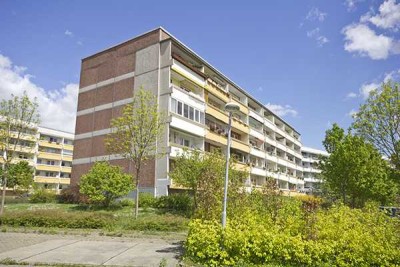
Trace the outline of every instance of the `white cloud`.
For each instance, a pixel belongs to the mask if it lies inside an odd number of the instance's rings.
[[[67,36],[72,37],[73,35],[73,33],[71,31],[67,30],[63,33]]]
[[[371,11],[364,16],[362,18],[363,21],[368,21],[375,25],[376,26],[383,29],[391,29],[396,30],[400,29],[400,3],[396,4],[396,0],[387,0],[382,3],[379,8],[379,13],[374,16],[371,15]]]
[[[398,49],[399,44],[393,39],[382,34],[378,35],[371,29],[367,25],[361,24],[352,24],[345,27],[342,31],[345,36],[345,41],[346,41],[344,46],[345,50],[351,53],[357,53],[362,56],[368,56],[372,59],[377,60],[381,59],[385,59],[391,54],[400,54],[400,49]]]
[[[356,98],[358,95],[356,93],[352,92],[351,92],[346,95],[346,99]]]
[[[307,31],[307,37],[314,39],[317,42],[318,46],[322,47],[325,43],[329,42],[329,41],[326,37],[321,34],[320,35],[320,31],[319,27],[316,28],[310,31]]]
[[[14,65],[8,57],[0,54],[0,94],[4,99],[8,99],[12,95],[21,95],[25,90],[30,98],[36,97],[39,104],[39,110],[41,118],[41,125],[56,129],[70,132],[74,132],[77,100],[79,86],[76,84],[70,83],[59,89],[50,91],[40,87],[31,80],[33,76],[28,74],[25,74],[26,68],[21,67]]]
[[[290,105],[280,105],[268,103],[268,104],[265,105],[266,107],[279,116],[284,116],[289,115],[293,117],[296,117],[298,113],[297,111],[293,109]]]
[[[327,13],[325,13],[319,10],[318,8],[314,7],[308,12],[307,16],[306,14],[306,19],[312,21],[319,20],[317,21],[323,22],[327,16]]]
[[[345,0],[345,3],[344,4],[346,5],[347,9],[349,12],[352,11],[356,9],[356,5],[364,0]]]
[[[371,83],[363,84],[360,89],[360,96],[364,98],[365,99],[367,99],[370,93],[371,92],[378,89],[380,86],[380,84],[373,82]]]
[[[83,44],[83,42],[81,41],[77,41],[76,44],[80,46],[84,45]]]

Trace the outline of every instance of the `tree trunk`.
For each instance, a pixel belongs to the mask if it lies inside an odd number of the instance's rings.
[[[5,163],[3,163],[2,166],[2,170],[3,170],[2,174],[3,178],[3,184],[2,197],[0,209],[0,217],[3,214],[5,202],[5,198],[7,183],[7,177],[5,171]]]
[[[139,200],[139,176],[140,170],[138,167],[136,170],[136,188],[135,205],[135,219],[139,218],[138,217]]]

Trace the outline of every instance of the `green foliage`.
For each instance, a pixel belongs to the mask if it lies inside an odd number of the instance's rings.
[[[178,193],[180,194],[173,194],[166,196],[162,196],[157,199],[156,207],[161,210],[178,214],[190,217],[192,214],[194,202],[193,204],[193,198],[191,197],[187,194],[182,194]]]
[[[88,198],[84,195],[80,193],[80,186],[78,185],[70,185],[69,187],[62,189],[60,195],[56,196],[59,203],[73,204],[87,204],[89,203]]]
[[[39,190],[35,190],[35,191],[29,198],[30,202],[33,203],[49,203],[56,202],[57,196],[55,192],[51,190],[43,189],[37,189]]]
[[[122,207],[134,207],[135,203],[134,200],[127,198],[123,198],[125,199],[120,200],[120,203]]]
[[[144,209],[153,208],[156,206],[157,200],[151,193],[140,193],[140,207]]]
[[[126,195],[133,189],[131,177],[129,175],[122,172],[120,167],[111,165],[107,162],[96,162],[92,168],[88,173],[81,177],[80,186],[80,192],[86,195],[91,203],[102,205],[108,207],[111,203],[111,202],[118,198]]]
[[[279,209],[275,222],[263,212],[246,212],[235,218],[228,221],[227,228],[223,232],[219,221],[194,219],[189,223],[189,232],[186,244],[186,256],[199,263],[211,266],[255,265],[316,266],[394,266],[400,265],[400,252],[398,248],[400,244],[400,222],[396,219],[389,218],[375,207],[368,210],[351,209],[345,206],[338,206],[328,210],[318,210],[315,214],[312,230],[314,232],[311,236],[307,227],[302,226],[306,211],[296,208],[302,206],[296,204],[297,200],[289,202],[289,208],[286,204]]]
[[[196,218],[213,219],[220,218],[222,211],[222,204],[224,184],[225,164],[225,158],[220,152],[216,151],[209,153],[205,153],[195,150],[186,151],[175,160],[173,170],[170,174],[174,184],[190,189],[193,193],[193,213]],[[239,171],[233,168],[234,163],[232,160],[229,167],[229,182],[228,191],[229,199],[228,212],[231,212],[242,207],[241,198],[244,193],[242,189],[244,180],[247,176],[246,172]]]
[[[366,201],[371,200],[378,201],[382,204],[390,203],[394,198],[397,191],[396,185],[389,175],[390,170],[389,167],[378,151],[370,144],[366,143],[362,137],[351,135],[353,134],[349,133],[337,141],[329,157],[323,160],[321,164],[322,174],[324,181],[324,185],[333,196],[341,199],[343,203],[351,205],[353,207],[362,207]],[[331,130],[327,131],[325,141],[335,139],[332,135],[336,131]]]
[[[399,172],[400,170],[400,97],[400,87],[399,83],[387,82],[389,83],[383,83],[380,88],[372,91],[364,104],[360,106],[359,111],[354,118],[354,122],[351,128],[355,129],[357,134],[363,137],[371,143],[389,158]]]
[[[31,167],[27,161],[21,161],[16,164],[14,164],[10,165],[8,172],[8,187],[17,187],[20,189],[26,190],[34,183],[33,176],[34,169]]]
[[[160,215],[150,214],[152,215],[140,216],[136,220],[132,220],[132,217],[128,217],[120,218],[118,222],[117,221],[115,227],[119,227],[125,230],[148,231],[174,232],[187,230],[187,219],[182,217],[170,214],[166,214]]]
[[[338,126],[339,125],[335,123],[332,125],[332,129],[327,130],[325,139],[323,140],[323,144],[325,148],[328,153],[331,153],[336,150],[336,148],[343,140],[345,136],[345,133],[343,129]]]
[[[142,166],[151,159],[160,154],[154,153],[160,147],[166,120],[165,113],[159,112],[157,98],[151,91],[140,89],[135,93],[131,103],[124,106],[121,116],[112,120],[111,125],[113,132],[108,135],[105,142],[108,152],[120,155],[133,163],[135,170],[135,175],[134,180],[136,188],[135,213],[136,219],[138,215],[139,199],[139,186]]]
[[[65,212],[57,210],[36,210],[34,211],[23,211],[7,213],[0,217],[0,224],[12,226],[45,227],[70,228],[80,228],[99,229],[105,227],[113,221],[112,215],[98,213],[78,212]]]

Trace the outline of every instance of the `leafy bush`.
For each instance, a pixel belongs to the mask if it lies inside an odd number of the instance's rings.
[[[156,205],[157,200],[156,199],[151,193],[140,193],[139,196],[139,207],[144,208],[142,209],[154,208]]]
[[[129,217],[121,218],[117,223],[122,229],[126,230],[149,231],[172,231],[170,232],[187,230],[187,219],[178,216],[170,215],[149,215],[147,216],[139,217],[136,219]]]
[[[6,196],[5,199],[5,203],[8,204],[12,204],[25,203],[29,203],[29,199],[28,197],[20,196]]]
[[[50,203],[55,202],[57,197],[55,192],[50,190],[42,189],[37,189],[30,197],[30,202],[33,203]]]
[[[364,210],[353,209],[343,206],[339,206],[328,210],[318,210],[313,224],[313,235],[309,234],[307,227],[298,227],[305,223],[294,208],[286,209],[286,214],[280,212],[275,223],[271,218],[263,216],[256,212],[245,212],[234,219],[229,220],[226,229],[222,231],[219,221],[193,220],[189,225],[189,232],[186,244],[186,256],[199,263],[214,266],[242,264],[257,265],[278,264],[293,266],[400,266],[400,221],[386,216],[375,207]]]
[[[57,198],[59,203],[78,204],[88,204],[88,197],[80,193],[80,189],[79,185],[72,185],[64,189],[62,189],[60,194]]]
[[[170,212],[187,216],[190,216],[192,212],[193,208],[193,198],[191,197],[187,194],[173,194],[166,196],[162,196],[157,199],[156,207],[161,210]]]
[[[134,207],[135,205],[135,204],[134,200],[127,198],[123,198],[125,199],[120,200],[120,203],[122,207]]]
[[[97,229],[105,227],[112,222],[112,215],[96,213],[80,212],[66,212],[55,210],[37,210],[33,211],[23,211],[7,213],[0,217],[0,224],[3,225],[18,226],[41,227],[75,228],[84,228]]]

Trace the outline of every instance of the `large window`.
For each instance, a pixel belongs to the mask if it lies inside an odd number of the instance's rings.
[[[184,103],[173,98],[171,98],[171,111],[177,114],[193,121],[195,121],[199,123],[204,123],[204,112],[201,111],[195,108]]]

